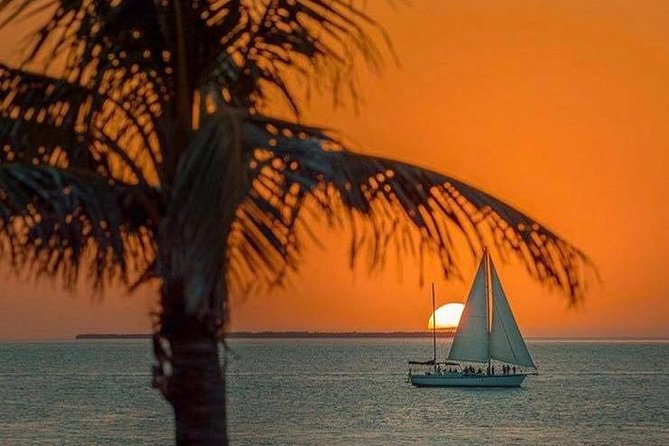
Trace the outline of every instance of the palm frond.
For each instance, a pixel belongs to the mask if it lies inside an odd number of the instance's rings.
[[[541,282],[560,289],[573,299],[582,296],[590,263],[582,252],[536,221],[494,197],[451,177],[401,162],[349,152],[320,130],[257,117],[244,126],[244,142],[252,180],[249,200],[242,207],[230,248],[237,262],[231,272],[238,281],[248,276],[258,277],[258,265],[263,265],[267,276],[280,280],[282,275],[295,267],[300,248],[296,228],[299,214],[309,200],[328,217],[330,223],[345,217],[352,230],[351,261],[357,258],[366,245],[370,267],[382,266],[388,246],[394,246],[422,257],[424,249],[437,255],[447,277],[460,274],[454,257],[456,234],[462,235],[474,254],[488,244],[504,257],[511,254],[520,259],[530,274]]]
[[[18,163],[0,164],[0,255],[7,256],[11,264],[20,271],[31,271],[37,275],[59,276],[68,287],[75,284],[82,266],[86,266],[94,284],[98,286],[113,278],[127,280],[130,267],[141,269],[149,265],[154,255],[152,236],[154,224],[142,203],[144,198],[156,193],[143,187],[117,183],[92,174],[46,166],[34,166]]]
[[[232,1],[228,2],[209,2],[207,9],[208,23],[215,29],[221,45],[218,56],[207,69],[205,81],[212,82],[224,88],[229,102],[236,106],[247,107],[258,107],[273,90],[279,92],[295,112],[299,115],[299,106],[290,87],[292,77],[299,73],[309,81],[312,76],[320,89],[330,88],[336,100],[342,88],[348,88],[352,94],[356,95],[354,67],[359,58],[375,71],[382,66],[381,52],[377,42],[380,35],[390,46],[382,28],[353,2],[346,0],[268,0],[257,2]]]
[[[0,4],[0,13],[5,19],[0,26],[4,26],[14,20],[48,10],[48,16],[38,27],[37,31],[29,43],[23,64],[38,62],[46,71],[61,58],[65,57],[64,78],[72,80],[88,80],[97,86],[126,81],[138,72],[154,72],[152,77],[161,85],[166,80],[165,71],[169,57],[163,53],[167,48],[164,17],[159,13],[166,7],[159,2],[124,0],[120,1],[58,0],[3,0]]]
[[[4,161],[16,161],[85,169],[119,180],[146,184],[157,181],[160,163],[153,140],[155,131],[151,119],[145,119],[142,108],[132,107],[128,96],[117,100],[101,91],[92,90],[76,83],[6,66],[0,63],[0,145],[4,146],[0,158]]]
[[[101,187],[110,178],[112,191],[122,184],[135,192],[124,196],[142,213],[152,214],[155,225],[160,218],[161,257],[155,260],[163,278],[172,274],[185,290],[183,304],[190,313],[220,316],[224,293],[216,272],[227,265],[230,281],[241,282],[254,275],[272,283],[296,267],[300,250],[299,234],[307,230],[299,212],[315,208],[331,222],[346,222],[353,232],[351,247],[352,262],[365,248],[372,268],[384,264],[386,248],[392,245],[420,256],[429,250],[438,256],[448,277],[459,274],[454,254],[458,236],[476,253],[487,243],[503,255],[516,255],[535,278],[575,298],[583,294],[589,262],[583,253],[531,218],[495,198],[453,178],[395,161],[348,152],[322,130],[256,116],[243,120],[227,111],[232,106],[257,112],[278,89],[297,115],[300,110],[290,85],[295,76],[305,76],[337,94],[342,86],[355,85],[353,66],[361,59],[375,70],[382,65],[377,37],[386,38],[381,28],[352,0],[214,0],[186,1],[0,0],[0,14],[9,21],[51,8],[30,47],[22,68],[44,61],[44,73],[63,63],[55,77],[0,65],[0,167],[18,161],[22,169],[35,168],[29,173],[7,175],[7,184],[30,181],[23,204],[53,216],[63,216],[46,202],[36,187],[84,187],[74,175],[82,175]],[[102,259],[124,257],[117,241],[101,238],[95,259],[97,271],[109,270]],[[5,228],[30,227],[21,207],[6,207]],[[234,221],[229,211],[244,183],[250,195],[237,209]],[[78,207],[98,214],[96,200],[81,192]],[[63,227],[56,217],[48,236],[60,238]],[[120,217],[117,229],[123,239],[131,227]],[[30,242],[24,251],[47,256]],[[135,227],[151,232],[140,216]],[[77,270],[82,252],[78,247],[73,269]],[[103,217],[82,217],[93,226]],[[44,172],[57,172],[58,183]],[[74,232],[64,239],[74,244]],[[227,258],[222,254],[227,239]],[[18,211],[19,220],[9,218]]]
[[[336,98],[343,87],[356,94],[354,66],[359,56],[372,69],[379,69],[383,62],[378,44],[379,37],[391,46],[382,28],[354,2],[347,0],[217,0],[162,2],[128,0],[91,2],[86,0],[63,1],[5,0],[0,3],[0,12],[10,21],[40,9],[53,8],[53,12],[42,25],[30,46],[26,61],[44,60],[47,67],[64,54],[67,60],[63,76],[72,80],[81,80],[106,90],[119,89],[122,85],[137,82],[149,85],[150,95],[155,95],[164,104],[171,102],[175,94],[176,57],[180,38],[185,47],[188,83],[190,90],[213,84],[224,91],[229,103],[236,106],[257,106],[271,90],[278,90],[297,114],[299,107],[289,86],[291,77],[297,72],[314,78],[319,87],[332,89]],[[189,31],[185,34],[177,32],[180,27]],[[178,14],[174,8],[177,3],[180,7]]]

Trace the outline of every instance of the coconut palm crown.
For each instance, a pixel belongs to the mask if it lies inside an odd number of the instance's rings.
[[[254,286],[279,284],[298,264],[302,238],[310,232],[301,212],[323,215],[329,223],[341,222],[351,233],[351,260],[363,254],[373,267],[382,266],[389,247],[418,255],[435,254],[447,278],[458,274],[453,247],[460,236],[475,254],[486,244],[503,256],[515,255],[535,279],[561,290],[573,300],[583,295],[586,255],[539,223],[499,200],[456,179],[409,164],[351,152],[328,131],[299,123],[299,105],[292,87],[296,78],[337,95],[354,87],[354,65],[361,61],[374,70],[380,68],[384,31],[353,2],[339,0],[0,0],[3,25],[27,18],[41,23],[22,60],[0,65],[0,251],[18,271],[61,278],[68,287],[77,283],[80,270],[88,272],[95,287],[117,280],[133,288],[152,280],[159,280],[161,309],[156,328],[154,382],[174,407],[178,442],[186,444],[226,442],[223,375],[217,357],[217,341],[223,333],[228,292],[251,293]],[[276,119],[261,113],[276,98],[283,99],[295,114],[295,120]]]

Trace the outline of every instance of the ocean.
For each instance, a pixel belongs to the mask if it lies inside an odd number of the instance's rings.
[[[228,388],[230,440],[233,445],[516,445],[669,445],[669,342],[557,341],[528,341],[528,345],[541,374],[527,378],[521,389],[415,389],[405,382],[408,359],[430,359],[432,346],[429,339],[378,339],[236,339],[229,341]],[[86,341],[0,344],[0,445],[151,445],[172,443],[173,427],[170,407],[150,385],[151,346],[148,340]],[[439,340],[439,357],[446,355],[449,341]]]

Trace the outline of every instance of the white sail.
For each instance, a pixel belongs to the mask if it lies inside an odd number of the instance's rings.
[[[492,274],[492,324],[490,336],[489,353],[491,358],[504,362],[529,367],[535,367],[532,359],[518,327],[502,287],[501,282],[491,260],[490,267]]]
[[[489,358],[488,345],[488,320],[486,284],[485,255],[480,264],[472,286],[449,353],[448,359],[456,361],[487,362]]]

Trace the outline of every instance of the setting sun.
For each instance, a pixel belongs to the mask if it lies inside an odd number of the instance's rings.
[[[457,328],[459,322],[464,309],[464,305],[460,303],[449,303],[444,305],[443,305],[436,309],[434,314],[436,317],[436,329],[449,328]],[[428,322],[428,329],[432,329],[434,319],[431,315]]]

